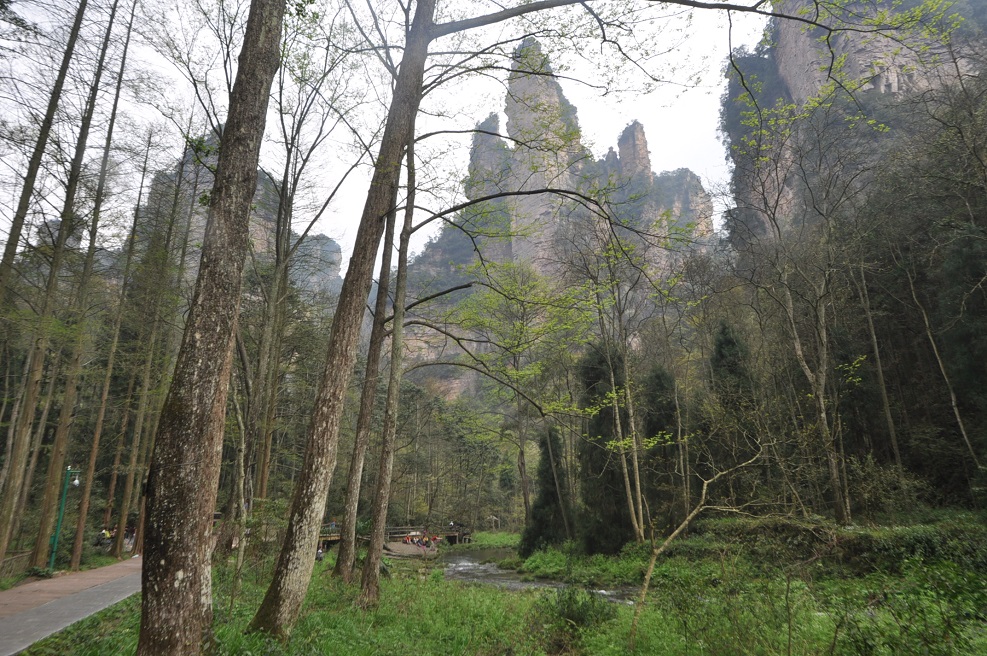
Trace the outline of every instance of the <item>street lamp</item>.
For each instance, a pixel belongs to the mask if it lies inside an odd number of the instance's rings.
[[[49,569],[54,569],[55,560],[58,542],[63,519],[70,478],[74,475],[73,486],[77,488],[80,484],[79,475],[81,471],[70,466],[67,467],[63,487],[55,531],[50,539],[50,550]]]

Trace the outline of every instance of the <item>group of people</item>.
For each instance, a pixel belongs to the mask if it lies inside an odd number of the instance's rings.
[[[422,534],[415,535],[409,534],[404,536],[403,543],[417,546],[425,550],[430,550],[440,538],[438,536],[420,535]]]
[[[94,546],[105,548],[109,547],[115,539],[117,531],[115,527],[111,530],[104,526],[97,536],[94,542]]]
[[[117,531],[116,527],[110,529],[104,526],[97,536],[93,546],[103,547],[107,547],[112,544],[116,537]],[[132,546],[135,530],[132,526],[126,526],[124,534],[124,547],[129,550]]]

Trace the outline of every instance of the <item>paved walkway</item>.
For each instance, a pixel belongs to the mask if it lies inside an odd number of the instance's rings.
[[[25,584],[0,593],[0,656],[8,656],[19,652],[32,644],[124,599],[139,591],[141,584],[141,558],[133,558],[106,567],[58,576]]]

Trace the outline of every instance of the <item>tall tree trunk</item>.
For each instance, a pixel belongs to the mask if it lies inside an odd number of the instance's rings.
[[[34,187],[48,141],[69,67],[80,31],[81,24],[87,7],[87,0],[80,0],[65,48],[59,70],[50,94],[45,116],[42,120],[34,149],[25,172],[24,183],[16,210],[12,220],[0,266],[0,305],[6,306],[8,302],[11,273],[19,244],[21,235],[34,192]],[[4,549],[0,546],[0,561],[2,561]]]
[[[38,422],[35,428],[31,445],[30,456],[25,476],[25,482],[22,488],[15,514],[15,522],[11,532],[15,536],[20,536],[20,528],[29,499],[33,480],[40,454],[45,432],[47,431],[48,418],[59,376],[59,362],[56,361],[52,366],[49,375],[49,382],[45,399],[42,404],[43,408]],[[47,561],[40,566],[47,567]]]
[[[333,573],[349,584],[352,580],[357,551],[356,538],[356,527],[364,466],[373,422],[373,413],[379,379],[380,361],[385,332],[385,317],[387,310],[395,212],[389,213],[384,242],[378,285],[362,390],[353,451],[350,462],[344,505],[344,513],[340,528],[340,540],[337,558]]]
[[[249,213],[257,182],[257,167],[271,85],[279,63],[284,0],[252,0],[220,151],[196,287],[172,381],[159,421],[147,487],[146,550],[142,572],[142,615],[138,649],[139,656],[198,654],[211,635],[212,609],[211,588],[212,518],[215,509],[229,377],[240,301],[242,271],[249,244]]]
[[[69,428],[74,417],[74,409],[78,388],[78,380],[81,370],[82,345],[77,337],[68,365],[62,402],[50,452],[46,477],[41,501],[37,535],[31,557],[31,566],[41,568],[46,567],[49,561],[50,547],[48,538],[56,530],[55,523],[62,483],[62,479],[65,474],[65,464],[68,447]]]
[[[356,349],[366,300],[370,291],[374,262],[399,183],[403,150],[413,135],[414,118],[421,102],[424,72],[436,0],[420,0],[408,36],[368,195],[332,325],[323,379],[316,398],[304,461],[295,488],[287,532],[272,582],[250,628],[286,637],[297,619],[311,575],[318,536],[329,486],[335,467],[343,400],[356,358]]]
[[[824,279],[815,283],[815,296],[819,304],[814,309],[813,326],[815,335],[817,355],[814,368],[810,365],[798,329],[791,289],[788,283],[787,275],[782,275],[782,295],[784,308],[796,359],[811,388],[816,412],[816,428],[826,460],[835,518],[838,523],[845,524],[850,520],[847,512],[848,504],[844,492],[844,483],[840,473],[840,457],[830,422],[827,404],[827,376],[829,364],[828,321],[824,300],[829,292],[828,280]]]
[[[120,292],[113,323],[111,343],[109,349],[101,394],[90,449],[90,454],[83,478],[83,487],[70,566],[74,570],[78,569],[81,559],[95,470],[112,379],[119,340],[124,306],[137,234],[137,221],[138,213],[136,208],[128,239]],[[116,91],[105,143],[99,181],[97,188],[97,216],[102,202],[116,115],[135,12],[137,4],[135,0],[128,25]],[[140,180],[137,201],[138,208],[142,199],[151,142],[149,134]]]
[[[261,457],[256,472],[256,490],[259,498],[266,498],[269,478],[273,433],[269,430],[268,411],[273,398],[277,396],[277,384],[280,336],[285,308],[285,299],[287,291],[287,261],[279,257],[265,303],[262,332],[258,350],[258,365],[256,369],[252,390],[252,402],[248,410],[247,427],[250,437],[248,442],[259,445]]]
[[[3,359],[4,369],[3,377],[2,398],[0,402],[0,418],[7,417],[7,408],[10,400],[11,386],[11,368],[10,345],[3,342],[0,346],[0,355]],[[23,390],[23,385],[19,385],[13,401],[14,412],[8,421],[11,426],[16,424],[16,408],[20,402],[20,396]],[[10,460],[5,458],[0,468],[0,491],[4,488],[9,468]],[[13,431],[7,429],[3,453],[7,454],[11,453],[13,442]]]
[[[404,220],[400,236],[391,337],[391,357],[377,482],[372,509],[372,529],[362,576],[361,605],[374,606],[379,600],[380,569],[385,539],[393,469],[394,452],[403,368],[403,341],[409,243],[412,232],[416,182],[413,139],[409,139],[407,150],[407,183],[408,193],[405,205]],[[411,130],[415,130],[413,118]]]
[[[598,320],[603,338],[610,388],[610,404],[613,416],[614,437],[620,446],[618,447],[628,513],[637,543],[643,543],[645,538],[644,529],[641,517],[638,513],[640,494],[640,478],[635,448],[631,447],[633,474],[635,483],[632,487],[631,469],[628,465],[623,424],[620,414],[620,394],[617,384],[615,363],[613,362],[614,352],[614,346],[611,340],[607,338],[608,333],[606,329],[603,312],[603,301],[597,293]],[[625,386],[630,382],[625,380]]]
[[[16,422],[12,427],[13,433],[12,449],[9,453],[10,467],[5,488],[0,496],[0,563],[4,559],[11,535],[16,503],[23,483],[32,427],[34,421],[50,339],[61,270],[68,240],[73,230],[73,224],[76,217],[71,213],[72,203],[78,183],[79,170],[70,175],[66,193],[65,207],[70,211],[62,214],[52,252],[47,281],[37,328],[34,332],[30,351],[25,363],[24,390]]]
[[[110,526],[112,517],[116,488],[128,427],[131,409],[131,402],[133,390],[136,383],[137,375],[135,371],[130,375],[126,394],[124,398],[124,405],[114,458],[111,468],[111,474],[107,492],[103,519],[101,523],[104,528]]]
[[[130,452],[120,509],[117,519],[116,535],[111,553],[118,558],[124,558],[124,540],[131,508],[134,498],[133,493],[135,481],[141,472],[137,462],[141,451],[142,439],[148,419],[148,409],[153,366],[159,330],[159,321],[153,320],[142,372],[137,411],[134,422],[134,432],[130,447]]]
[[[979,469],[983,468],[969,437],[959,408],[956,395],[938,348],[928,315],[916,292],[912,275],[910,271],[905,271],[908,280],[912,298],[922,317],[926,335],[949,394],[951,407],[959,430],[966,446],[972,462]]]
[[[860,263],[861,285],[858,289],[868,326],[868,331],[875,360],[875,368],[877,374],[882,403],[882,407],[888,427],[889,437],[896,466],[899,476],[904,472],[899,447],[896,428],[890,405],[880,352],[869,299],[864,263]]]
[[[48,474],[40,507],[39,530],[32,556],[32,566],[43,567],[49,560],[49,546],[46,537],[53,532],[68,444],[70,426],[74,417],[85,337],[84,309],[95,256],[99,214],[97,209],[90,224],[90,237],[86,259],[70,313],[77,317],[75,326],[76,334],[69,361],[59,420],[49,461]],[[87,147],[92,119],[94,115],[117,10],[118,2],[114,1],[112,5],[81,122],[74,155],[70,170],[61,220],[62,224],[76,220],[76,197]]]

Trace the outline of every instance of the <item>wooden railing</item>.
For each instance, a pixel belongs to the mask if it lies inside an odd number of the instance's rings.
[[[31,551],[27,551],[22,553],[9,556],[4,559],[0,565],[0,578],[5,578],[15,576],[26,572],[29,568]]]
[[[410,526],[391,526],[385,528],[385,542],[400,541],[407,535],[422,535],[429,534],[443,537],[453,544],[468,540],[472,530],[460,525],[449,527],[432,528],[426,531],[426,527],[418,525]],[[320,532],[320,540],[334,542],[340,538],[340,527],[338,523],[331,522],[322,525]]]

